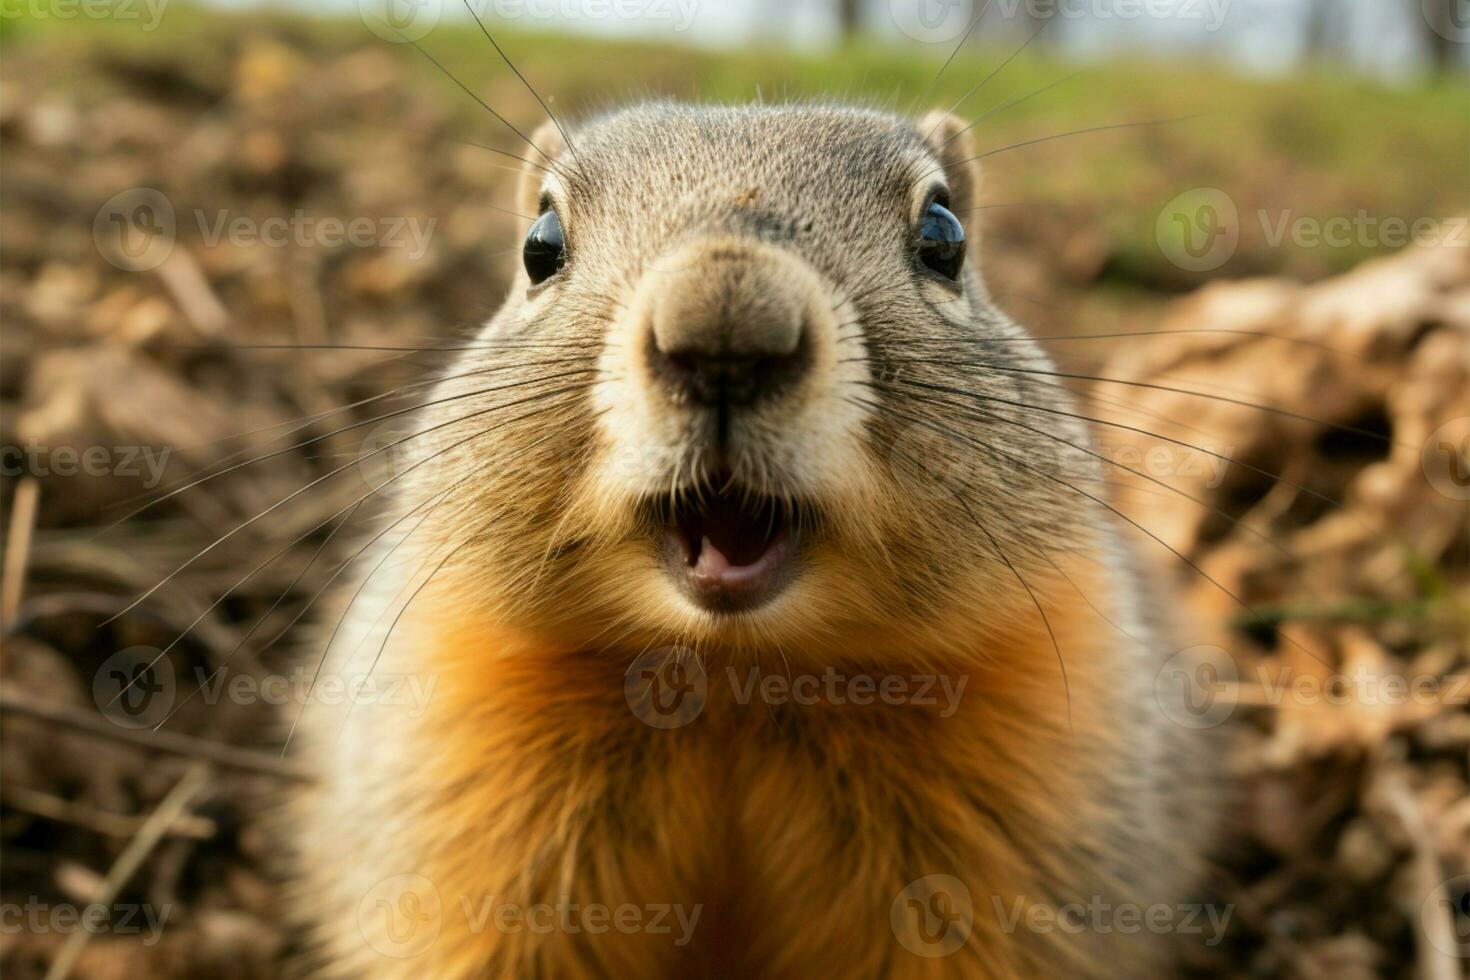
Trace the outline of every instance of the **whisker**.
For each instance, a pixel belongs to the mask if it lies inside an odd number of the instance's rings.
[[[308,560],[288,585],[283,589],[270,606],[251,626],[210,675],[200,681],[199,685],[176,705],[152,729],[159,732],[170,720],[199,694],[206,689],[207,685],[228,668],[232,660],[244,647],[257,630],[295,589],[305,575],[329,545],[339,531],[350,522],[363,502],[359,500],[322,540]],[[288,549],[303,539],[298,538]]]
[[[1033,334],[1015,337],[978,337],[974,338],[936,335],[906,337],[905,341],[921,343],[949,343],[962,346],[977,346],[986,344],[1077,341],[1182,335],[1229,335],[1273,340],[1312,348],[1367,364],[1368,359],[1334,347],[1324,342],[1260,331],[1219,328],[1184,328],[1180,329],[1123,331],[1102,333],[1053,334],[1049,335]]]
[[[571,363],[571,358],[554,359],[517,362],[513,364],[499,365],[452,374],[442,374],[406,384],[321,412],[282,421],[239,432],[212,441],[195,444],[186,449],[200,449],[289,426],[297,426],[278,438],[284,438],[307,427],[314,422],[375,402],[388,399],[448,381],[526,368]],[[211,464],[216,465],[248,452],[248,447]],[[198,476],[210,467],[205,467],[189,477]],[[594,344],[565,346],[594,347]],[[536,349],[537,345],[527,345],[526,349]]]
[[[1069,678],[1059,643],[1049,618],[1033,589],[983,521],[978,518],[962,495],[957,491],[951,489],[951,495],[985,536],[1000,559],[1024,589],[1038,612],[1054,648],[1062,679],[1067,703],[1068,729],[1070,734],[1076,735],[1073,723]],[[900,456],[909,460],[915,467],[915,471],[922,473],[924,468],[901,450],[896,450]]]
[[[345,425],[319,436],[230,465],[223,469],[205,475],[169,491],[120,518],[103,530],[103,534],[136,517],[151,508],[179,494],[217,478],[251,465],[314,445],[342,433],[459,399],[518,387],[595,370],[595,367],[559,374],[457,394],[411,406]],[[524,366],[526,365],[503,366],[467,373],[461,377]],[[560,360],[539,363],[548,364],[562,364],[570,361]],[[326,414],[336,414],[346,409],[336,409]],[[298,429],[286,433],[286,437],[292,434]]]
[[[945,147],[983,121],[1024,103],[1083,75],[1092,69],[1084,68],[1069,74],[1046,85],[1028,94],[1016,98],[987,110],[976,117],[964,127],[949,136],[940,147]]]
[[[1020,468],[1056,483],[1092,501],[1144,534],[1165,549],[1238,605],[1253,615],[1261,615],[1254,607],[1207,572],[1201,566],[1134,519],[1100,498],[1079,488],[1071,483],[1028,464],[1002,449],[935,423],[931,420],[905,413],[899,410],[869,402],[865,406],[873,411],[887,411],[945,436],[1001,455]],[[1279,633],[1280,638],[1318,662],[1330,666],[1328,661],[1310,650],[1285,633]]]
[[[324,474],[234,528],[197,553],[122,610],[99,625],[105,625],[126,614],[206,554],[238,533],[292,500],[334,476],[363,461],[428,433],[504,407],[522,403],[526,400],[517,400],[478,411],[470,415],[440,423],[373,450]],[[593,373],[596,369],[585,369],[577,371],[566,372],[474,392],[461,394],[438,400],[427,404],[443,403],[497,390],[502,390],[574,376]],[[364,423],[358,423],[338,431],[355,428]],[[405,473],[425,461],[420,461],[404,471]],[[575,389],[574,385],[571,389],[557,389],[555,393]],[[270,455],[292,451],[288,449]],[[544,397],[544,393],[530,398]],[[389,415],[404,414],[398,411]]]
[[[326,518],[256,566],[217,599],[149,663],[150,668],[158,663],[208,615],[246,582],[309,536],[414,470],[466,443],[496,430],[500,426],[492,425],[445,447],[414,463]],[[101,624],[105,625],[121,616],[175,577],[199,558],[243,529],[323,481],[358,462],[354,460],[299,489],[225,534],[184,563],[137,600]],[[579,386],[568,386],[477,411],[436,425],[361,457],[363,459],[439,428],[464,422],[492,411],[577,390]],[[138,674],[113,697],[113,703],[143,677],[146,671]],[[504,421],[505,425],[520,419],[513,418]]]
[[[981,205],[966,209],[952,211],[957,215],[968,214],[982,211],[1021,207],[1029,207],[1063,209],[1076,206],[1065,202],[1050,200],[1032,200],[1030,201],[1002,202]]]
[[[1220,395],[1151,382],[1133,381],[1103,376],[1000,365],[986,362],[966,362],[967,366],[978,367],[1005,373],[1047,376],[1098,383],[1107,383],[1156,390],[1235,405],[1312,424],[1336,431],[1352,434],[1387,444],[1416,449],[1397,442],[1390,437],[1355,426],[1331,422],[1278,407]],[[926,359],[905,358],[897,359],[913,363],[931,363],[956,364],[953,359]]]
[[[343,611],[338,617],[318,660],[306,692],[289,728],[281,753],[284,758],[311,697],[318,684],[334,643],[351,609],[377,573],[396,552],[399,546],[408,540],[426,521],[439,503],[435,503],[398,542],[388,549],[358,585]],[[351,556],[333,575],[333,580],[390,530],[425,504],[438,498],[438,502],[442,502],[454,487],[450,487],[433,495],[374,536],[369,542]],[[308,609],[325,590],[325,586],[312,597]],[[459,482],[467,482],[468,478]]]
[[[1167,424],[1177,429],[1210,439],[1214,434],[1201,428],[1160,413],[1144,409],[1123,399],[1104,395],[1092,390],[1079,391],[1061,382],[1038,380],[1030,383],[1036,387],[1062,392],[1071,397],[1079,397],[1093,404],[1110,407],[1120,412]],[[866,357],[850,357],[837,360],[839,364],[866,362]],[[1086,420],[1105,425],[1112,423],[1086,416]],[[1151,431],[1144,433],[1159,438],[1167,438]]]
[[[966,101],[996,77],[1036,40],[1038,36],[1051,25],[1053,18],[1047,18],[1034,32],[1023,41],[1019,47],[1014,51],[979,82],[968,90],[954,103],[949,107],[948,112],[953,113]],[[934,135],[932,130],[926,136],[926,141]],[[947,140],[944,145],[949,145]]]
[[[1120,429],[1153,438],[1159,439],[1246,469],[1339,508],[1344,507],[1340,501],[1287,479],[1281,475],[1194,444],[1132,425],[1032,404],[930,383],[899,378],[899,382],[915,387],[959,395],[1064,417]]]
[[[339,632],[353,606],[372,579],[387,561],[408,539],[438,506],[458,488],[476,477],[477,473],[473,472],[423,501],[382,530],[364,545],[333,574],[333,580],[371,546],[380,539],[395,525],[422,507],[439,497],[411,531],[391,547],[362,581],[339,615],[322,653],[311,685],[306,693],[308,699]],[[501,421],[501,425],[526,420],[556,409],[557,405],[549,405],[528,412],[514,418]],[[308,607],[318,599],[332,580],[329,580],[308,603]],[[492,426],[472,438],[494,431],[498,426]],[[552,436],[550,434],[532,445]],[[295,727],[294,722],[292,726],[293,732]]]
[[[540,94],[529,82],[519,69],[504,52],[472,5],[469,0],[464,0],[464,6],[475,21],[480,30],[506,65],[516,76],[535,99],[566,142],[580,172],[585,173],[585,168],[570,136]]]
[[[945,399],[944,403],[972,413],[970,417],[983,421],[1000,421],[1048,438],[1147,481],[1198,505],[1250,534],[1288,558],[1292,558],[1291,552],[1268,534],[1198,497],[1150,475],[1044,430],[1001,415],[981,412]],[[1001,399],[961,392],[981,400],[992,401],[1038,411],[1049,411],[1038,406],[1026,405]],[[876,389],[904,398],[902,393],[890,388],[874,385]],[[935,387],[901,380],[900,382],[927,389]],[[1076,418],[1081,416],[1059,411],[1054,413]],[[1209,452],[1196,447],[1189,447],[1202,452]]]
[[[485,373],[539,364],[562,363],[558,361],[523,362],[519,365],[480,370],[454,375],[446,374],[400,386],[320,412],[296,417],[238,432],[219,438],[178,448],[182,453],[210,447],[283,428],[291,427],[278,438],[286,438],[320,420],[444,381]],[[162,490],[151,490],[125,498],[104,508],[110,511],[148,500],[143,510],[162,499],[152,500],[155,494],[165,494],[203,475],[214,467],[221,466],[249,452],[251,447],[245,447],[211,462]],[[237,347],[215,344],[193,345],[157,345],[156,349],[172,349],[196,351],[266,349],[295,350],[386,350],[390,348],[354,347],[350,345],[241,345]],[[98,531],[99,537],[141,511],[136,511]],[[448,348],[401,348],[411,352],[437,352]],[[542,345],[528,344],[523,349],[534,349]],[[400,358],[389,358],[379,363],[386,364]],[[595,345],[568,345],[567,347],[590,347]]]
[[[1068,732],[1075,736],[1069,678],[1059,642],[1049,618],[1036,593],[987,527],[976,516],[966,501],[956,493],[956,498],[966,513],[983,532],[1006,566],[1015,576],[1027,593],[1040,616],[1054,649],[1063,683],[1067,707]]]
[[[1145,641],[1112,620],[1109,616],[1105,615],[1077,584],[1043,549],[1040,553],[1057,574],[1065,580],[1089,608],[1102,620],[1124,636],[1143,646]]]
[[[465,93],[524,142],[539,153],[547,162],[549,167],[563,174],[565,170],[548,154],[518,128],[494,109],[460,80],[416,41],[404,38],[408,43]]]
[[[528,592],[534,593],[545,569],[549,563],[551,554],[561,539],[562,530],[566,523],[571,518],[572,510],[568,507],[549,536],[541,558],[526,590]],[[544,437],[526,446],[527,451],[560,434],[556,433],[549,433]],[[605,408],[591,414],[592,421],[599,420],[608,413],[609,409]]]
[[[337,568],[331,577],[308,601],[298,618],[316,602],[338,576],[397,525],[427,504],[432,504],[407,533],[390,547],[361,581],[338,617],[319,658],[301,704],[288,730],[281,752],[284,758],[307,705],[316,687],[336,639],[352,608],[367,586],[400,546],[412,537],[443,501],[449,498],[453,491],[476,476],[472,473],[421,502],[382,529]]]
[[[921,105],[926,102],[941,78],[963,48],[994,0],[985,0],[978,11],[971,19],[964,32],[943,63],[924,89],[910,104],[908,115],[913,116]]]
[[[308,427],[315,422],[370,404],[443,382],[481,374],[487,374],[533,366],[545,366],[569,362],[563,359],[521,362],[454,374],[443,374],[397,387],[327,410],[233,433],[227,436],[179,448],[185,452],[209,447],[290,426],[289,430],[276,438],[285,438]],[[212,462],[190,474],[177,483],[158,491],[149,491],[129,497],[106,508],[112,510],[180,488],[182,484],[201,476],[214,467],[223,465],[249,452],[249,446]],[[354,348],[338,345],[246,345],[235,349],[281,349],[285,350],[346,349],[385,349],[381,348]],[[529,344],[518,347],[509,345],[504,349],[536,349],[542,346],[563,346],[571,348],[592,348],[596,344],[549,345]],[[185,345],[178,349],[199,350],[212,350],[220,345]],[[415,352],[437,352],[451,348],[411,348]],[[99,536],[115,528],[120,521],[101,529]],[[124,521],[142,511],[136,511],[120,519]],[[159,500],[149,501],[143,510]],[[498,344],[492,349],[502,349]]]
[[[431,140],[443,140],[483,150],[510,158],[550,174],[550,168],[528,158],[490,145],[452,136],[427,132],[371,120],[358,120],[356,124],[380,128],[385,128]],[[504,166],[503,169],[513,172],[519,172],[520,168]]]
[[[414,591],[395,616],[364,676],[370,679],[396,627],[413,602],[432,581],[450,560],[464,548],[473,542],[473,538],[462,541],[443,557],[425,580]],[[339,741],[350,720],[352,711],[355,706],[355,700],[350,700],[337,736]]]
[[[188,345],[176,344],[150,344],[149,348],[159,350],[208,351],[229,350],[330,352],[349,351],[425,353],[431,354],[489,350],[586,349],[598,346],[597,342],[545,342],[509,343],[497,343],[445,346],[367,345],[335,344],[294,344],[272,343],[248,344],[227,344],[219,343]]]
[[[1198,113],[1179,117],[1111,124],[1091,127],[1021,141],[987,151],[961,161],[956,164],[966,164],[976,162],[1010,151],[1072,137],[1130,128],[1142,128],[1172,124],[1198,118],[1204,114]],[[925,172],[913,181],[917,185],[940,171],[944,168],[936,168]]]
[[[1045,374],[1069,379],[1113,384],[1164,391],[1230,404],[1300,421],[1323,427],[1331,430],[1360,436],[1380,443],[1415,449],[1380,433],[1346,424],[1332,422],[1279,407],[1221,395],[1150,382],[1136,381],[1100,376],[1059,372],[1047,372],[1040,369],[1004,368],[988,365],[992,369],[1018,373]]]

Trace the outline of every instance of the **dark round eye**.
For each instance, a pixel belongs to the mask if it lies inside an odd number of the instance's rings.
[[[539,284],[554,275],[565,263],[565,244],[562,227],[554,210],[547,210],[534,222],[525,239],[523,247],[523,261],[532,284]]]
[[[921,224],[918,247],[918,259],[923,265],[950,280],[957,282],[965,254],[965,237],[962,225],[953,213],[936,201],[929,204]]]

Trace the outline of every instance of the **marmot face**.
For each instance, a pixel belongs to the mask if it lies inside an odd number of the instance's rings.
[[[1014,369],[1047,365],[1022,332],[991,306],[977,269],[978,235],[965,221],[974,207],[973,151],[958,124],[943,114],[915,122],[856,109],[648,106],[619,112],[573,132],[570,146],[548,125],[533,139],[555,162],[525,172],[521,211],[536,215],[509,300],[445,385],[465,439],[425,483],[454,502],[439,515],[500,609],[574,643],[662,643],[822,656],[892,648],[897,637],[943,636],[946,614],[982,615],[986,596],[1015,587],[1004,553],[1019,561],[1059,532],[1080,546],[1088,521],[1084,499],[1057,484],[1095,479],[1084,455],[1066,448],[1087,438],[1069,419],[1029,409],[1066,403],[1057,387]]]

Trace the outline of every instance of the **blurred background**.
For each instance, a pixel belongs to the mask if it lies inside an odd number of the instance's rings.
[[[1187,726],[1227,726],[1242,737],[1230,776],[1240,792],[1218,885],[1233,914],[1226,939],[1190,969],[1196,976],[1454,980],[1470,963],[1470,226],[1470,8],[1454,0],[472,0],[497,40],[557,114],[571,121],[644,96],[728,102],[831,97],[909,111],[944,106],[971,120],[985,172],[982,206],[964,219],[997,301],[1044,340],[1095,418],[1119,508],[1148,529],[1139,550],[1180,584],[1195,643],[1215,650]],[[269,7],[238,0],[0,0],[0,532],[0,966],[12,977],[274,976],[292,947],[262,814],[307,772],[283,745],[311,660],[290,634],[352,556],[356,498],[391,474],[395,459],[378,451],[414,426],[382,421],[500,301],[527,225],[513,205],[515,137],[477,98],[527,132],[542,114],[457,0],[329,0]]]

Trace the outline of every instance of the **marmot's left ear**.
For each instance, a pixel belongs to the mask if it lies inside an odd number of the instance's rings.
[[[522,164],[517,199],[517,206],[521,213],[533,217],[538,214],[540,191],[547,172],[553,161],[560,162],[567,154],[567,144],[559,129],[552,122],[548,121],[537,128],[530,137],[535,146],[525,145],[514,152],[537,165]]]
[[[951,208],[964,223],[978,203],[980,175],[980,169],[970,136],[969,123],[944,110],[934,110],[923,116],[918,123],[918,130],[926,144],[942,165],[951,190]]]

